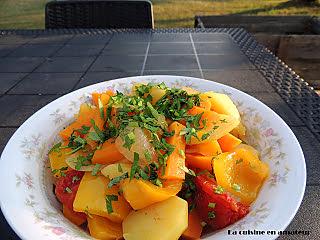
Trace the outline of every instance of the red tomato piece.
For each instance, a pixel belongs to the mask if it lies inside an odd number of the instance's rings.
[[[73,204],[79,185],[82,178],[84,174],[84,172],[82,172],[74,170],[70,170],[66,172],[66,176],[62,177],[60,177],[56,183],[55,193],[59,201],[63,204],[70,209],[73,209]]]
[[[195,201],[197,210],[202,221],[204,221],[215,230],[223,228],[237,221],[247,215],[249,211],[249,207],[242,204],[238,202],[227,193],[216,193],[215,190],[217,187],[215,180],[208,177],[209,176],[201,175],[195,178],[196,192]]]

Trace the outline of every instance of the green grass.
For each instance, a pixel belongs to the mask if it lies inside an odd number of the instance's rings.
[[[155,22],[155,27],[159,28],[178,27],[193,27],[195,15],[211,15],[234,14],[263,15],[315,15],[320,16],[320,3],[304,4],[296,0],[210,0],[153,0],[153,7]],[[47,0],[0,0],[0,29],[15,28],[44,28],[44,7]]]

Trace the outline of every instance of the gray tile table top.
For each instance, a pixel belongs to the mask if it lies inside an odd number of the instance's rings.
[[[203,30],[191,29],[133,30],[70,30],[34,30],[0,31],[0,105],[1,109],[0,120],[0,153],[4,148],[6,143],[17,128],[38,109],[64,94],[88,85],[116,78],[139,75],[182,75],[203,78],[228,85],[248,93],[266,104],[282,117],[296,135],[303,149],[306,160],[308,177],[306,191],[302,206],[287,230],[308,230],[312,233],[309,237],[299,235],[279,237],[282,239],[319,239],[320,225],[319,193],[320,189],[320,100],[313,90],[289,68],[261,45],[256,42],[252,36],[242,29],[207,29]],[[0,220],[0,239],[19,239],[9,226],[1,213]]]

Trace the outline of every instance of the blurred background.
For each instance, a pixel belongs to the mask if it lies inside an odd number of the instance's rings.
[[[307,15],[320,16],[320,0],[261,0],[152,0],[155,23],[155,28],[188,27],[194,27],[194,15],[221,15],[232,14],[255,15]],[[47,0],[0,0],[0,29],[17,28],[44,28],[44,10]]]
[[[153,7],[154,27],[157,28],[201,27],[199,28],[222,27],[240,27],[245,29],[254,35],[257,39],[301,76],[320,93],[320,0],[151,0]],[[24,29],[45,28],[45,6],[48,0],[0,0],[0,29]]]

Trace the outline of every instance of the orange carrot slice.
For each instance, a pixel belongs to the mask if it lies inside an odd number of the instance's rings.
[[[164,179],[184,179],[185,177],[185,173],[183,169],[185,165],[185,149],[186,145],[185,142],[184,137],[180,135],[180,131],[186,127],[178,122],[174,122],[169,125],[168,130],[169,132],[173,131],[176,133],[172,136],[167,138],[166,141],[170,144],[174,145],[175,147],[174,151],[171,153],[167,159],[167,165],[165,170],[165,174],[161,177]]]
[[[241,144],[242,141],[238,138],[229,133],[227,134],[219,139],[218,138],[218,143],[219,143],[221,148],[223,152],[227,152],[232,150],[240,144]]]
[[[188,239],[192,240],[196,239],[200,239],[201,234],[202,232],[202,228],[201,221],[195,209],[193,209],[190,213],[189,211],[188,220],[188,228],[183,232],[182,237],[184,239]]]
[[[111,139],[110,139],[103,143],[103,144],[100,149],[96,150],[93,156],[92,161],[93,164],[109,164],[114,163],[118,161],[123,159],[124,157],[118,150],[113,140]]]
[[[192,154],[186,154],[186,163],[188,167],[195,168],[199,168],[199,169],[212,171],[212,156],[207,156]]]
[[[207,142],[205,142],[200,144],[192,145],[187,145],[186,148],[186,153],[193,154],[208,156],[213,156],[217,155],[221,153],[221,149],[219,143],[215,140]]]

